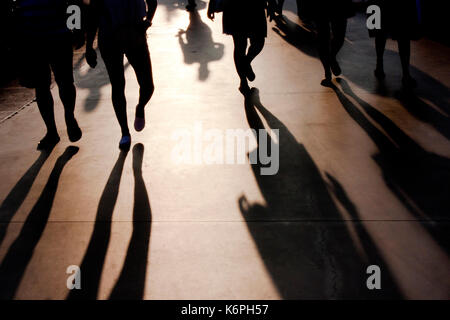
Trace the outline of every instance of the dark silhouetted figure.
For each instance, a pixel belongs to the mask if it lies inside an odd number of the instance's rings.
[[[370,5],[374,4],[379,6],[381,10],[381,29],[369,30],[370,37],[375,37],[377,60],[377,66],[375,72],[375,76],[380,80],[385,79],[384,64],[384,53],[387,40],[390,37],[398,42],[399,53],[402,67],[403,75],[402,83],[405,88],[411,88],[416,86],[416,81],[410,76],[410,41],[420,39],[420,1],[414,0],[399,1],[381,0],[371,0]]]
[[[54,114],[54,101],[50,89],[52,79],[51,74],[52,70],[59,90],[59,95],[64,106],[68,137],[73,143],[81,138],[82,134],[74,115],[76,99],[76,92],[73,75],[73,35],[67,27],[67,21],[68,17],[66,12],[68,3],[77,3],[76,1],[44,0],[17,0],[15,10],[17,37],[16,42],[20,57],[19,72],[20,81],[23,86],[35,89],[37,105],[46,126],[47,132],[45,136],[38,144],[38,150],[50,149],[60,141],[56,126]],[[81,41],[76,47],[81,47]]]
[[[277,3],[277,13],[278,15],[282,15],[283,8],[285,0],[278,0]]]
[[[47,224],[56,194],[60,177],[65,166],[72,157],[78,152],[79,148],[71,146],[67,148],[63,154],[58,159],[38,200],[29,214],[25,222],[19,235],[10,247],[0,266],[0,299],[13,299],[17,289],[28,265],[33,255],[34,250],[39,242]]]
[[[144,298],[144,294],[147,270],[152,217],[150,203],[142,173],[142,169],[144,150],[143,144],[138,144],[133,147],[133,169],[135,181],[134,194],[133,221],[133,230],[122,271],[110,296],[110,299],[130,299],[135,300]]]
[[[119,144],[119,149],[128,150],[131,145],[131,137],[127,120],[124,66],[123,59],[125,54],[135,72],[140,88],[139,102],[136,108],[134,127],[136,131],[142,131],[145,126],[145,107],[153,95],[154,87],[151,62],[146,35],[146,31],[151,25],[157,6],[157,0],[123,0],[111,1],[91,0],[89,7],[89,16],[86,52],[86,60],[91,67],[95,68],[97,61],[96,51],[92,47],[98,29],[98,42],[100,51],[110,78],[112,89],[112,103],[123,134]]]
[[[336,76],[341,75],[342,71],[338,62],[337,61],[337,55],[344,43],[347,26],[347,19],[354,14],[353,8],[353,4],[351,0],[322,0],[311,3],[312,18],[315,23],[317,28],[318,46],[319,56],[325,71],[325,79],[320,83],[324,86],[332,86],[332,73]]]
[[[223,10],[223,33],[233,36],[234,46],[234,58],[235,64],[240,80],[240,85],[239,90],[244,96],[250,94],[250,88],[247,80],[251,81],[255,80],[255,74],[250,64],[262,50],[267,36],[267,30],[266,7],[267,13],[271,20],[275,17],[276,5],[275,0],[246,0],[248,1],[232,0],[223,1],[215,0],[211,0],[208,9],[208,16],[212,21],[215,16],[215,12],[219,12]],[[247,52],[248,40],[250,40],[250,46]]]
[[[199,80],[203,81],[207,79],[209,75],[208,63],[214,61],[220,60],[224,54],[224,45],[213,41],[211,29],[201,19],[198,11],[195,10],[189,13],[190,17],[190,22],[186,31],[182,30],[178,33],[180,47],[181,47],[184,57],[184,62],[187,64],[199,63]],[[183,39],[183,35],[185,35],[185,40]]]
[[[186,10],[190,12],[194,11],[196,8],[197,7],[196,0],[188,0],[188,4],[186,6]]]

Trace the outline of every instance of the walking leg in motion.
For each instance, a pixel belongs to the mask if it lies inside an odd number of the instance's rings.
[[[332,73],[336,76],[341,76],[342,71],[337,61],[337,55],[343,46],[344,44],[347,26],[347,19],[339,19],[331,22],[333,37],[331,41],[331,54],[330,65]]]
[[[374,72],[377,79],[381,80],[385,78],[384,65],[384,53],[387,40],[387,35],[379,31],[375,38],[375,43],[377,59],[377,64],[376,68]]]
[[[236,69],[240,79],[240,85],[239,90],[243,95],[247,95],[250,91],[250,87],[249,87],[247,79],[248,65],[246,53],[247,45],[247,37],[239,35],[233,35],[234,47],[234,58]]]
[[[151,61],[148,47],[145,35],[142,35],[137,41],[138,46],[127,53],[127,57],[134,70],[140,87],[139,100],[138,104],[136,107],[135,119],[134,126],[136,131],[142,131],[145,126],[145,107],[150,100],[154,92],[154,86]]]
[[[248,69],[247,74],[246,76],[249,81],[254,81],[256,77],[256,76],[251,66],[251,62],[255,59],[256,56],[260,54],[263,49],[265,42],[265,38],[261,37],[251,37],[250,40],[250,46],[248,50],[247,57]]]

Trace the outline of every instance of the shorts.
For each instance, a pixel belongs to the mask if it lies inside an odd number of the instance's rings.
[[[74,84],[73,69],[73,51],[71,34],[65,34],[50,37],[29,39],[24,38],[23,44],[19,46],[19,80],[21,85],[28,88],[45,87],[50,87],[52,80],[52,70],[57,84]]]

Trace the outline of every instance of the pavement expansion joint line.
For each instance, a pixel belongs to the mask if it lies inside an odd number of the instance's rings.
[[[4,118],[5,119],[0,120],[0,125],[10,119],[17,115],[23,110],[27,107],[29,106],[37,100],[35,99],[33,99],[27,103],[11,114]]]

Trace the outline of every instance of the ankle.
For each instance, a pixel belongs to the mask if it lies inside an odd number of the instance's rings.
[[[45,137],[52,137],[59,136],[58,132],[56,128],[52,129],[47,129],[47,133],[46,133]]]
[[[145,106],[139,105],[137,105],[136,108],[136,117],[143,118],[145,115]]]

